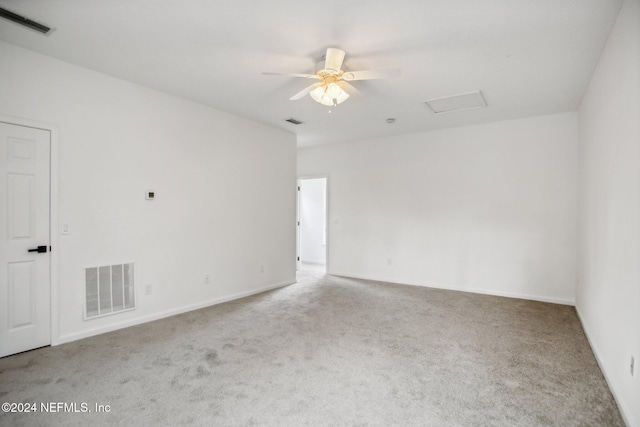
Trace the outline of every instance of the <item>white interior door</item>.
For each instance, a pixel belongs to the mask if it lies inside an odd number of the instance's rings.
[[[48,345],[51,341],[50,271],[50,131],[0,122],[0,337],[0,357]]]

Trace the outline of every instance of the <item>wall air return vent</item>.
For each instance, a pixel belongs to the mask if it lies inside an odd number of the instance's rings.
[[[423,102],[433,113],[437,115],[446,113],[463,111],[487,107],[486,101],[480,91],[466,93],[444,97],[431,99]]]
[[[47,35],[52,31],[52,28],[45,25],[29,19],[25,17],[0,7],[0,17],[6,19],[23,26],[41,33]]]
[[[127,263],[108,266],[92,267],[85,269],[85,320],[130,310],[136,309],[134,282],[134,263]]]
[[[293,118],[289,118],[284,121],[286,121],[295,125],[299,125],[304,123],[303,122]]]

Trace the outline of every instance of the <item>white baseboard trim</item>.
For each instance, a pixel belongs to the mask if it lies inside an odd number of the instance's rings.
[[[461,288],[429,283],[423,283],[400,281],[393,281],[382,279],[336,272],[331,271],[327,274],[365,280],[388,283],[392,283],[404,285],[425,287],[463,292],[496,296],[545,302],[563,305],[575,306],[575,300],[564,299],[551,297],[498,291],[473,288]]]
[[[285,282],[256,289],[242,292],[201,302],[184,306],[145,316],[133,319],[119,323],[75,333],[63,335],[52,341],[52,346],[58,345],[97,335],[161,319],[215,305],[234,300],[257,294],[297,283],[295,282]]]
[[[301,262],[304,263],[312,264],[317,265],[326,265],[326,262],[321,260],[317,260],[301,259]]]
[[[582,316],[581,315],[577,305],[576,305],[575,309],[579,320],[588,342],[591,349],[595,357],[597,363],[613,396],[619,410],[624,421],[627,426],[632,426],[630,419],[625,411],[625,407],[617,394],[615,389],[612,385],[612,383],[605,369],[598,352],[589,334],[588,328],[587,328]]]

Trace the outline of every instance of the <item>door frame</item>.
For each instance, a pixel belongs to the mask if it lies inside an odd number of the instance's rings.
[[[326,180],[325,185],[325,196],[326,200],[325,207],[325,226],[326,230],[325,249],[325,261],[326,259],[325,270],[326,274],[330,274],[330,216],[329,218],[330,210],[330,179],[328,174],[315,174],[313,175],[303,175],[297,176],[296,188],[300,188],[300,182],[304,180],[319,179],[323,178]],[[296,245],[296,257],[300,257],[300,235],[299,237],[300,226],[296,225],[296,231],[297,240]],[[300,200],[300,192],[298,189],[297,194],[297,210],[296,221],[299,222]],[[296,269],[298,269],[301,264],[301,260],[296,260]]]
[[[50,294],[50,328],[50,341],[52,346],[60,344],[59,319],[59,306],[58,302],[59,298],[59,272],[58,265],[59,259],[58,255],[60,248],[59,243],[58,216],[59,180],[59,133],[58,126],[50,123],[43,122],[7,115],[0,113],[0,121],[7,124],[27,127],[49,131],[50,137],[50,179],[49,240],[49,245],[53,248],[50,252],[50,270],[49,274]]]

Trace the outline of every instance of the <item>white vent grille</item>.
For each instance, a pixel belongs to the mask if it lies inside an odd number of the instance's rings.
[[[33,21],[25,17],[0,7],[0,17],[4,18],[18,24],[46,35],[53,29],[45,25],[35,21]]]
[[[103,316],[125,311],[135,309],[134,266],[133,262],[108,266],[91,267],[85,269],[85,319],[89,319]]]

